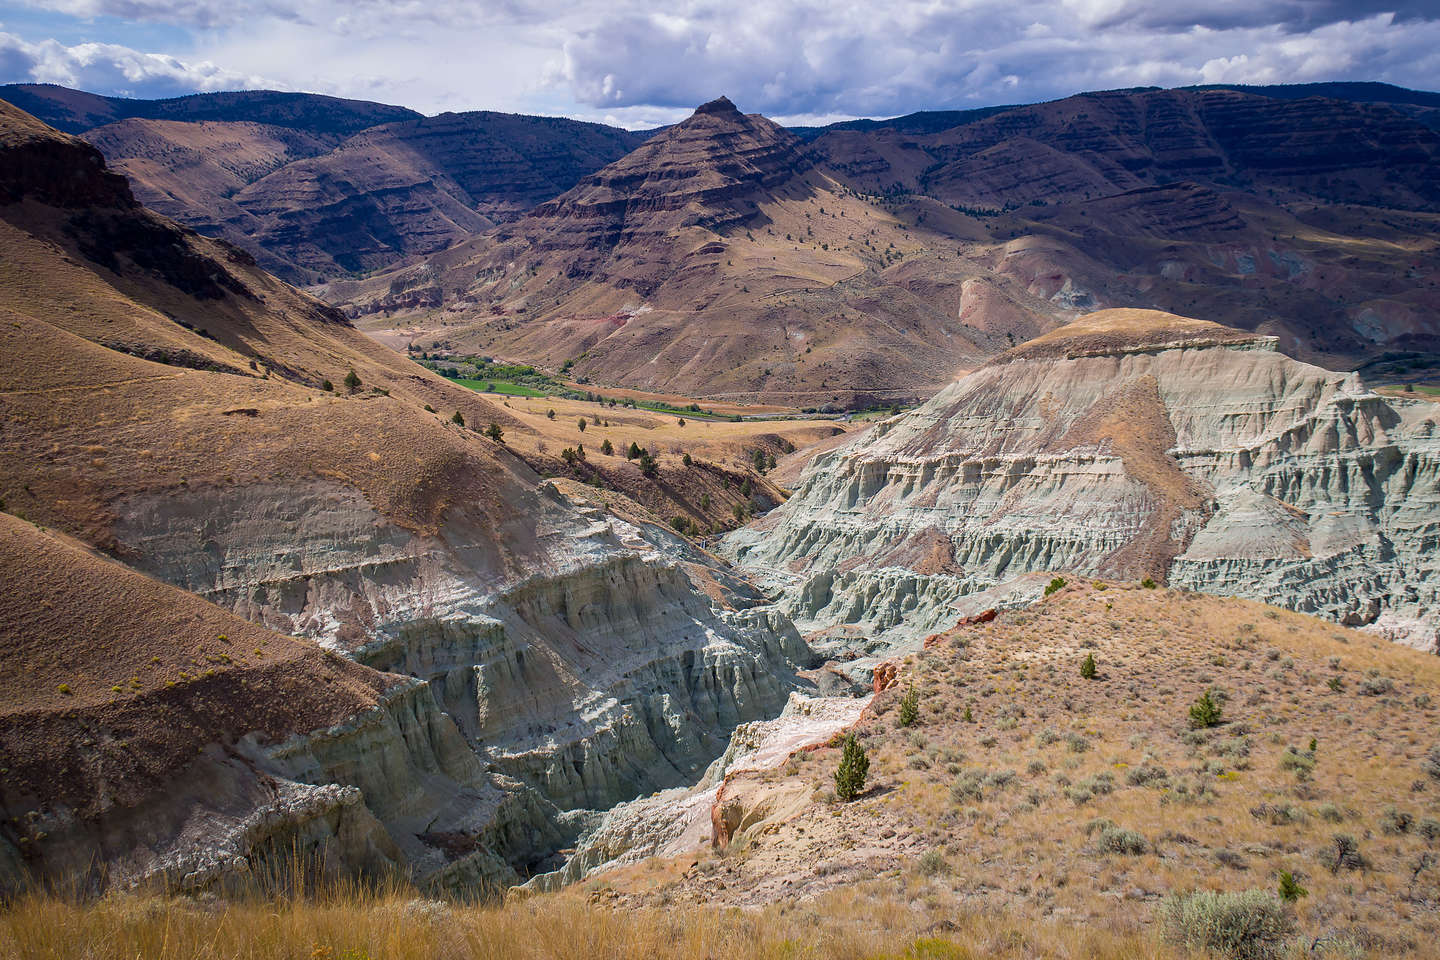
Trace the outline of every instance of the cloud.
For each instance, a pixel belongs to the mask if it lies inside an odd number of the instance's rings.
[[[265,87],[277,85],[260,77],[223,69],[210,62],[188,62],[162,54],[144,53],[116,44],[87,43],[65,46],[53,40],[29,43],[9,33],[0,32],[0,76],[9,81],[27,81],[56,84],[117,95],[147,98],[162,98],[204,91]]]
[[[881,5],[842,0],[644,0],[347,0],[183,0],[29,0],[30,5],[90,26],[97,42],[54,49],[50,40],[19,41],[29,52],[0,51],[0,81],[43,69],[100,92],[138,92],[154,87],[210,89],[267,78],[270,85],[401,103],[428,111],[484,108],[577,116],[632,125],[671,121],[705,100],[727,93],[742,109],[793,119],[891,115],[918,110],[1036,101],[1087,90],[1130,86],[1363,79],[1427,88],[1440,76],[1440,16],[1431,0],[1190,0],[1182,5],[1139,0],[889,0]],[[103,33],[113,22],[154,25],[156,45],[171,55],[140,53],[132,33],[120,47]],[[176,31],[192,40],[183,50],[173,42]]]

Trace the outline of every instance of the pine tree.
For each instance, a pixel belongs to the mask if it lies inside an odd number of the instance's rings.
[[[492,422],[487,429],[486,436],[493,441],[499,443],[504,443],[503,436],[503,430],[498,423]]]
[[[1192,728],[1199,729],[1216,726],[1221,722],[1222,708],[1210,691],[1206,690],[1198,700],[1189,708],[1189,723]]]
[[[452,417],[452,422],[462,427],[466,424],[462,412],[456,411]]]
[[[834,775],[837,797],[845,802],[857,797],[863,788],[868,774],[869,761],[865,751],[852,733],[844,741],[840,763]]]
[[[899,724],[903,727],[910,727],[917,722],[919,715],[919,695],[912,684],[901,700],[899,706]]]
[[[1097,665],[1093,653],[1088,653],[1080,667],[1080,676],[1084,679],[1091,680],[1096,678],[1097,674]]]
[[[601,453],[607,456],[613,455],[614,451],[613,445],[608,438],[603,441],[601,448]]]
[[[360,379],[354,370],[350,369],[343,381],[344,385],[350,393],[354,393],[361,383]]]

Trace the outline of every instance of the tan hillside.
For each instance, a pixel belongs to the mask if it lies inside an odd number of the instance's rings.
[[[871,761],[865,791],[849,803],[834,799],[835,746],[797,755],[784,770],[729,777],[713,811],[720,841],[714,853],[592,877],[589,889],[615,891],[628,904],[764,905],[781,898],[794,903],[877,877],[882,891],[961,915],[978,911],[1018,924],[1056,922],[1155,941],[1164,931],[1157,917],[1162,897],[1187,890],[1276,890],[1280,871],[1289,871],[1310,894],[1296,904],[1297,942],[1326,941],[1324,955],[1427,956],[1437,922],[1424,906],[1440,889],[1433,849],[1440,840],[1440,763],[1434,735],[1440,672],[1434,658],[1307,617],[1244,601],[1080,580],[1028,611],[1005,612],[991,623],[946,631],[906,658],[855,730]],[[1218,726],[1192,729],[1188,709],[1207,689],[1215,691],[1224,711]],[[899,725],[899,699],[913,688],[919,697],[919,720],[908,729]],[[1361,857],[1332,862],[1338,834],[1354,839]],[[1082,679],[1079,667],[1088,653],[1097,659],[1097,679]]]

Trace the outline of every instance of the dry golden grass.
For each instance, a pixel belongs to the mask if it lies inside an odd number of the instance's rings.
[[[1439,932],[1440,868],[1426,857],[1440,851],[1440,785],[1424,764],[1440,714],[1440,662],[1361,632],[1250,602],[1115,584],[1102,589],[1087,582],[1073,585],[1030,611],[1004,614],[992,624],[965,628],[903,663],[898,684],[880,695],[858,732],[871,757],[870,790],[848,805],[827,800],[839,750],[827,749],[797,758],[785,771],[743,776],[726,787],[727,796],[783,787],[798,777],[815,791],[809,810],[785,822],[763,822],[742,835],[734,850],[659,874],[618,875],[608,880],[637,901],[754,903],[816,894],[858,878],[889,877],[892,885],[919,884],[924,897],[958,910],[991,907],[1015,919],[1091,924],[1138,937],[1150,935],[1160,900],[1169,893],[1194,889],[1275,891],[1280,871],[1291,871],[1310,892],[1295,909],[1301,935],[1391,955],[1424,955]],[[1187,709],[1208,688],[1224,695],[1224,723],[1209,730],[1190,730]],[[1353,836],[1367,865],[1332,870],[1325,860],[1337,834]],[[1099,841],[1106,822],[1144,837],[1142,854],[1107,852]],[[921,696],[920,723],[900,729],[895,704],[911,683]],[[1286,749],[1307,755],[1315,740],[1313,772],[1297,776]],[[942,870],[922,878],[916,864],[926,853],[943,858]],[[1078,667],[1088,652],[1098,659],[1099,679],[1083,680]],[[957,782],[988,777],[977,791],[953,790]]]
[[[1174,955],[1151,940],[1059,923],[1029,924],[990,913],[958,914],[864,883],[807,904],[779,904],[750,912],[707,907],[629,908],[566,892],[495,906],[466,906],[416,899],[402,891],[371,893],[354,891],[302,900],[197,901],[122,894],[84,905],[40,895],[0,908],[0,954],[18,960],[64,957],[76,960],[448,960],[699,960],[766,960],[920,958],[952,960],[1049,956],[1086,960],[1157,960]]]

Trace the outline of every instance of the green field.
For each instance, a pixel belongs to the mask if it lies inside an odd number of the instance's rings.
[[[498,380],[458,379],[451,381],[457,384],[481,392],[490,392],[512,396],[535,397],[549,396],[553,394],[521,384]]]

